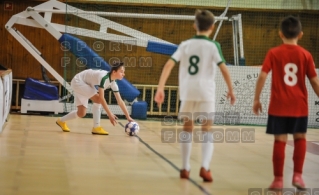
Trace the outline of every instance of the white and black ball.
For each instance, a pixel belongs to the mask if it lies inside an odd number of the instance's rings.
[[[138,134],[139,132],[139,126],[137,122],[133,121],[128,123],[125,125],[125,133],[130,136],[134,136]]]

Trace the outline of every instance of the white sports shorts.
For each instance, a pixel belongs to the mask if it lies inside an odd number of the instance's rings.
[[[74,77],[71,82],[71,88],[73,89],[74,93],[74,97],[75,105],[78,106],[82,105],[87,108],[88,108],[88,100],[96,94],[97,94],[97,89],[94,87],[87,84],[83,81],[80,79],[76,77]]]
[[[215,101],[182,101],[181,104],[178,117],[180,119],[194,120],[192,121],[204,119],[209,120],[214,120],[215,108]]]

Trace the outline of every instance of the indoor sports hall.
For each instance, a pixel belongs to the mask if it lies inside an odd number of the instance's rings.
[[[215,195],[244,195],[289,194],[315,195],[319,193],[319,100],[310,81],[306,78],[308,113],[305,156],[302,175],[305,187],[301,189],[293,186],[295,145],[294,137],[290,133],[284,150],[283,189],[268,189],[274,178],[273,159],[274,136],[266,134],[269,106],[272,90],[272,73],[267,76],[260,97],[262,112],[256,116],[253,111],[255,89],[267,51],[283,43],[279,33],[281,20],[290,14],[301,21],[303,36],[297,43],[311,54],[318,74],[319,54],[319,2],[315,0],[279,0],[275,1],[247,0],[240,1],[228,0],[212,1],[158,0],[6,0],[0,2],[0,183],[0,195],[89,195],[116,194]],[[159,107],[155,98],[161,74],[165,64],[177,50],[182,42],[195,36],[194,22],[196,9],[208,10],[214,14],[214,28],[208,40],[220,46],[221,54],[229,72],[236,101],[233,106],[227,98],[227,86],[220,71],[216,68],[215,113],[200,112],[183,113],[194,118],[194,126],[192,137],[182,137],[183,123],[178,117],[181,106],[179,84],[179,62],[174,66],[164,88],[165,100]],[[96,110],[93,101],[88,102],[85,116],[66,121],[70,131],[62,128],[57,121],[79,108],[71,81],[78,74],[90,69],[112,72],[112,64],[122,61],[125,72],[124,78],[116,81],[125,109],[136,123],[129,122],[116,96],[114,88],[104,90],[104,98],[110,111],[119,118],[113,127],[106,110],[99,106],[98,112],[101,117],[100,125],[109,135],[96,135],[92,129]],[[214,116],[214,124],[209,131],[213,145],[213,153],[209,168],[213,181],[205,183],[199,174],[202,164],[202,153],[203,135],[201,131],[203,120]],[[181,156],[182,145],[187,142],[192,143],[189,161],[191,166],[188,179],[180,179],[180,171],[184,160]],[[190,68],[198,68],[196,62],[190,61]],[[288,77],[295,78],[295,72],[287,71]],[[113,82],[110,75],[105,81]],[[289,107],[299,107],[293,102]],[[206,89],[204,82],[199,88]]]

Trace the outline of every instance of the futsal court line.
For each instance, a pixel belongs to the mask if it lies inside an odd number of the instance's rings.
[[[143,144],[150,150],[158,156],[163,160],[173,167],[176,171],[180,172],[180,169],[173,163],[161,154],[154,149],[147,143],[141,139],[138,135],[135,135],[135,137],[137,137],[142,144]],[[200,185],[194,180],[190,178],[188,180],[200,190],[205,194],[208,195],[212,195],[212,194],[208,192],[205,188]],[[124,129],[125,127],[121,122],[118,122]]]

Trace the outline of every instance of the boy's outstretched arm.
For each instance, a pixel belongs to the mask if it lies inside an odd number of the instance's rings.
[[[319,80],[317,76],[312,78],[311,77],[310,82],[312,87],[318,98],[319,96]]]
[[[262,107],[260,101],[260,95],[266,80],[268,74],[265,72],[261,71],[258,78],[256,83],[255,94],[253,106],[253,112],[257,115],[259,115],[260,112],[262,112]]]
[[[234,104],[236,100],[235,96],[233,92],[232,83],[228,69],[226,65],[224,64],[226,63],[221,63],[219,66],[220,69],[226,83],[228,88],[228,91],[227,98],[230,98],[230,102],[232,106]]]
[[[118,104],[125,115],[128,121],[134,121],[130,116],[125,104],[122,98],[121,97],[120,93],[118,92],[114,93],[113,93],[116,99]]]
[[[98,91],[99,91],[99,95],[100,101],[102,106],[106,112],[112,125],[115,126],[113,125],[117,124],[117,120],[116,122],[117,117],[111,112],[108,106],[104,97],[104,90],[103,88],[99,88]]]
[[[171,71],[175,64],[175,61],[171,59],[169,59],[166,63],[163,69],[159,82],[156,94],[155,95],[155,100],[157,103],[159,108],[164,101],[165,96],[164,89],[165,84],[171,72]]]

